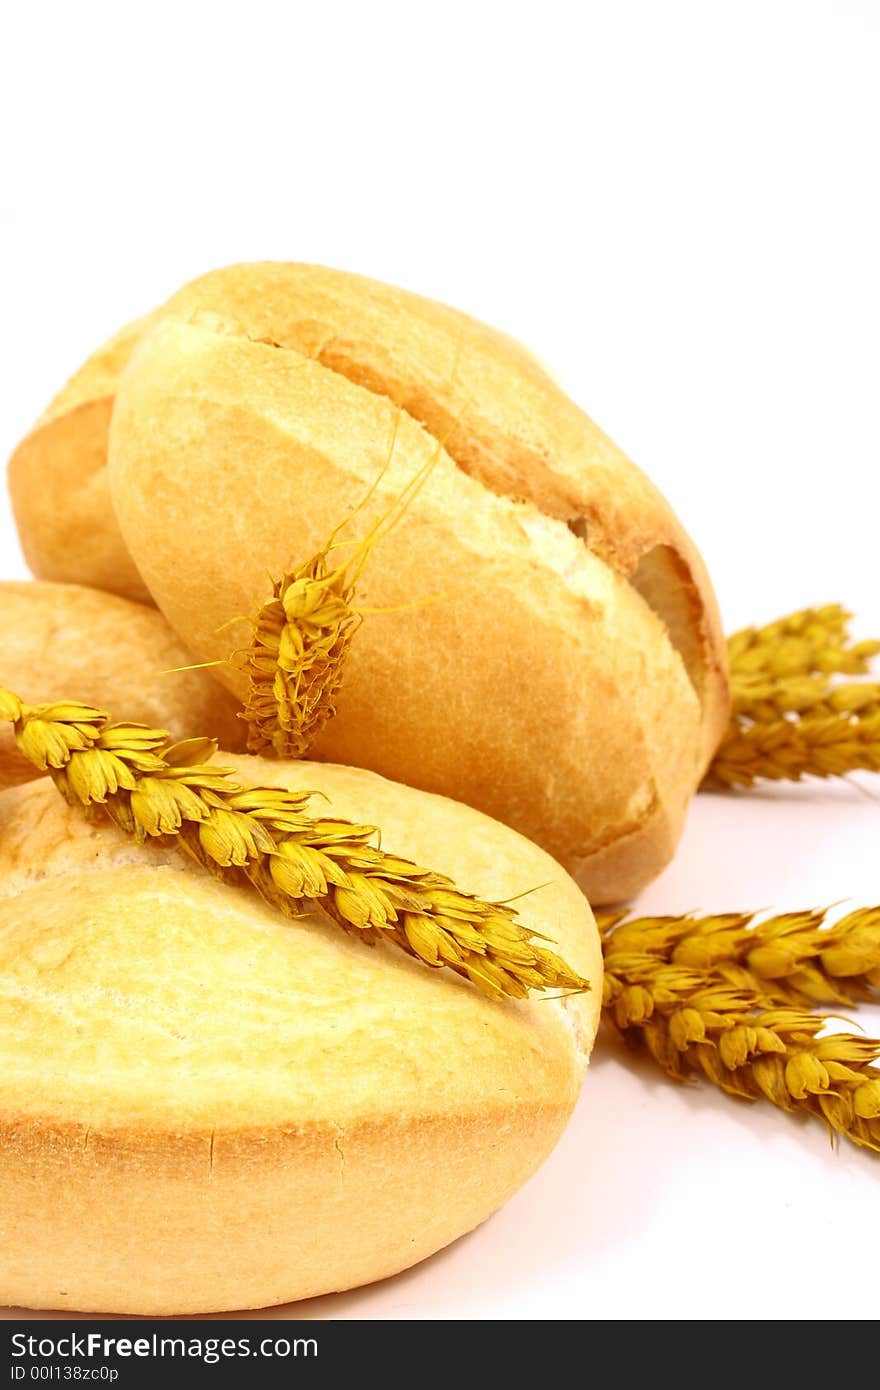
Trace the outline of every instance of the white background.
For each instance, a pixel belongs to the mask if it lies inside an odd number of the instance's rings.
[[[842,599],[858,612],[863,632],[880,632],[877,574],[880,350],[878,151],[880,144],[880,5],[856,0],[623,3],[250,4],[27,5],[6,21],[0,92],[4,136],[0,443],[8,452],[64,378],[101,339],[203,269],[244,258],[308,259],[369,273],[451,302],[518,335],[554,366],[574,396],[666,490],[709,560],[729,628],[814,602]],[[572,1126],[541,1173],[486,1226],[420,1267],[381,1285],[282,1311],[281,1317],[844,1318],[874,1315],[880,1216],[880,1160],[846,1146],[832,1153],[823,1129],[736,1104],[702,1087],[678,1090],[601,1041]],[[880,788],[868,778],[863,787],[820,787],[739,798],[699,797],[676,862],[642,899],[654,911],[876,902]],[[0,574],[25,573],[6,504],[0,514]]]

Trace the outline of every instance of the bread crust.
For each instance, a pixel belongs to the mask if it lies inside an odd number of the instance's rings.
[[[108,711],[112,716],[165,728],[176,737],[210,732],[228,747],[243,748],[247,729],[237,717],[235,701],[204,671],[176,669],[192,664],[193,658],[158,610],[101,591],[77,585],[0,581],[0,683],[31,703],[74,698]],[[17,751],[11,725],[0,725],[0,789],[38,776],[35,767]]]
[[[106,471],[107,439],[118,377],[151,319],[149,315],[132,322],[96,351],[58,394],[10,458],[8,472],[10,495],[24,555],[32,572],[41,579],[94,586],[146,604],[152,601],[123,541],[113,513]]]
[[[164,1315],[258,1307],[354,1286],[406,1268],[479,1223],[518,1187],[552,1149],[576,1098],[596,1027],[601,996],[601,952],[591,914],[575,885],[538,848],[472,810],[354,769],[234,759],[242,779],[318,790],[338,814],[382,824],[385,845],[455,875],[463,887],[500,896],[547,884],[521,900],[523,920],[547,933],[593,982],[593,992],[559,1001],[491,1003],[466,984],[381,945],[371,950],[313,916],[287,922],[247,890],[222,887],[173,849],[133,846],[110,824],[88,822],[44,782],[4,792],[0,806],[0,1300],[23,1306]]]
[[[29,1308],[168,1317],[261,1308],[357,1287],[410,1268],[475,1227],[520,1187],[553,1148],[569,1116],[570,1104],[497,1106],[472,1114],[353,1124],[343,1135],[332,1124],[234,1136],[223,1133],[109,1135],[79,1127],[56,1132],[45,1125],[26,1127],[0,1118],[0,1140],[5,1161],[18,1173],[14,1185],[0,1182],[0,1213],[15,1218],[0,1225],[0,1235],[17,1262],[0,1283],[0,1301]],[[406,1225],[399,1220],[399,1204],[407,1206]]]

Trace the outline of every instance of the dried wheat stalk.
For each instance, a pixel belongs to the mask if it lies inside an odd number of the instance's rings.
[[[350,565],[331,567],[326,549],[273,584],[273,598],[260,608],[254,621],[251,641],[242,659],[250,685],[241,716],[248,722],[248,750],[290,760],[303,757],[325,724],[333,717],[350,645],[361,619],[353,608],[354,578]]]
[[[590,984],[523,926],[510,905],[484,901],[457,888],[451,880],[378,847],[375,828],[309,814],[309,794],[237,785],[229,770],[214,765],[215,741],[203,737],[170,744],[167,732],[136,724],[112,723],[104,712],[68,701],[29,707],[9,691],[0,689],[0,718],[13,723],[18,747],[38,769],[49,772],[59,790],[72,805],[100,809],[138,842],[154,837],[181,847],[220,880],[253,885],[269,903],[291,917],[317,906],[341,927],[368,940],[385,939],[431,967],[452,969],[493,999],[526,997],[530,990],[587,990]]]
[[[667,1074],[677,1080],[700,1073],[730,1095],[750,1100],[765,1099],[785,1110],[817,1115],[835,1132],[880,1153],[880,1041],[846,1032],[819,1037],[830,1016],[808,1012],[800,1001],[867,993],[880,984],[880,911],[869,909],[851,914],[833,928],[821,929],[822,913],[785,914],[750,929],[749,918],[736,913],[714,918],[647,918],[621,922],[622,913],[600,914],[605,964],[603,1019],[626,1042],[645,1047]]]
[[[838,604],[822,608],[803,610],[760,629],[750,628],[734,634],[728,641],[732,698],[732,720],[703,785],[711,789],[747,788],[762,780],[800,780],[806,776],[825,778],[845,775],[858,770],[880,771],[880,682],[838,680],[840,675],[865,676],[880,645],[876,640],[852,642],[849,635],[850,615]]]

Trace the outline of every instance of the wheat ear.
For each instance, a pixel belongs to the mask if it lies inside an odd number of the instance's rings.
[[[330,566],[327,548],[274,583],[272,598],[257,611],[250,642],[242,657],[249,684],[241,716],[248,723],[248,750],[254,753],[266,753],[285,760],[303,757],[326,723],[333,718],[351,641],[362,618],[353,610],[354,582],[349,565]]]
[[[880,653],[880,642],[871,640],[852,644],[848,634],[852,615],[839,604],[830,604],[822,607],[799,610],[762,627],[750,627],[733,633],[727,643],[729,664],[734,682],[759,676],[782,680],[818,673],[831,674],[865,674],[869,658]]]
[[[790,1005],[774,1005],[762,986],[730,982],[721,970],[700,965],[697,969],[673,961],[675,932],[668,919],[656,919],[644,929],[633,923],[612,931],[613,921],[606,916],[604,943],[605,969],[602,1018],[610,1028],[628,1043],[644,1047],[668,1075],[677,1081],[700,1073],[727,1094],[747,1100],[765,1099],[785,1111],[817,1115],[833,1132],[880,1153],[880,1074],[875,1064],[880,1058],[880,1041],[848,1033],[819,1036],[830,1018]],[[667,942],[662,950],[657,949],[661,937]],[[647,941],[654,949],[641,949]]]
[[[861,770],[880,771],[880,683],[865,680],[843,681],[838,677],[867,675],[870,661],[880,650],[880,641],[851,642],[849,631],[850,615],[839,605],[799,611],[762,628],[749,628],[733,634],[728,642],[733,717],[703,785],[711,789],[748,788],[760,781],[835,777]]]
[[[248,724],[248,751],[286,759],[303,758],[325,725],[334,717],[351,644],[363,617],[355,605],[356,587],[373,547],[384,539],[402,517],[438,462],[443,446],[439,441],[429,460],[417,470],[384,512],[360,540],[339,540],[340,534],[372,498],[393,459],[400,417],[396,415],[385,462],[360,502],[335,528],[316,554],[273,583],[272,597],[256,611],[249,643],[235,660],[245,671],[248,687],[241,716]],[[339,563],[331,563],[331,555],[348,546],[351,553]]]
[[[587,990],[590,984],[522,924],[511,905],[485,901],[461,890],[448,878],[379,848],[376,828],[309,814],[310,793],[237,785],[230,771],[211,763],[217,744],[205,737],[171,744],[167,732],[136,724],[112,723],[104,712],[71,701],[29,706],[9,691],[0,688],[0,719],[13,723],[18,748],[40,771],[47,771],[69,804],[99,809],[139,843],[153,837],[182,847],[202,866],[223,881],[252,884],[269,903],[291,917],[317,906],[341,927],[368,940],[385,939],[430,967],[452,969],[493,999],[526,997],[530,990]]]
[[[852,911],[830,926],[826,926],[827,909],[780,914],[755,922],[755,914],[686,915],[631,918],[620,912],[597,912],[596,919],[610,955],[630,952],[655,959],[659,966],[677,966],[695,972],[709,973],[728,986],[762,996],[766,1003],[808,1007],[819,1005],[851,1005],[880,993],[880,908],[870,907]]]
[[[841,716],[814,716],[793,720],[780,719],[771,723],[737,724],[728,731],[719,747],[704,785],[707,789],[750,788],[760,781],[801,780],[807,776],[817,778],[842,777],[854,771],[880,771],[880,714],[867,717]]]

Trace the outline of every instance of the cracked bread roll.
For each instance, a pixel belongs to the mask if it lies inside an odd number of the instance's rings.
[[[363,536],[422,467],[434,466],[402,520],[370,556],[357,596],[365,608],[399,610],[368,616],[354,642],[336,718],[322,734],[313,755],[358,764],[477,806],[536,840],[561,861],[596,902],[628,898],[661,870],[676,848],[686,808],[725,728],[729,712],[725,651],[715,599],[700,556],[661,494],[517,343],[453,309],[364,278],[311,265],[259,264],[227,268],[196,280],[80,372],[52,408],[50,425],[21,445],[10,470],[22,534],[31,526],[31,496],[61,445],[75,451],[84,396],[108,416],[115,372],[109,474],[113,510],[106,507],[107,475],[99,448],[79,475],[100,504],[92,522],[119,556],[119,574],[133,563],[154,600],[201,661],[227,656],[234,643],[227,625],[269,597],[268,576],[309,557],[382,477],[345,536]],[[217,670],[239,699],[245,691],[240,672]]]
[[[476,811],[353,768],[229,757],[241,781],[315,789],[339,816],[381,825],[384,846],[453,876],[461,887],[500,899],[533,887],[518,904],[523,923],[546,934],[593,984],[589,994],[496,1004],[450,972],[433,971],[384,944],[370,948],[314,914],[288,921],[248,889],[222,886],[173,848],[134,845],[108,822],[91,820],[66,805],[46,779],[0,794],[0,1301],[16,1306],[164,1316],[260,1307],[353,1287],[404,1270],[476,1226],[509,1197],[553,1149],[576,1100],[597,1025],[601,994],[601,950],[590,910],[575,884],[538,848]]]
[[[73,698],[133,721],[166,728],[175,738],[210,730],[225,747],[243,748],[246,737],[245,725],[237,717],[235,700],[202,670],[177,671],[194,660],[164,618],[153,608],[79,585],[0,581],[0,685],[12,686],[25,701],[40,703]],[[38,777],[37,769],[17,750],[11,726],[0,723],[0,789]]]

